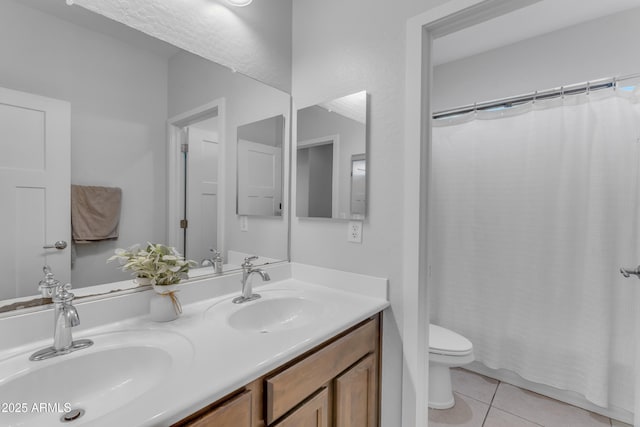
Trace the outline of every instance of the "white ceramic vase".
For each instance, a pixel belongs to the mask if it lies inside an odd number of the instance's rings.
[[[150,304],[150,318],[155,321],[160,322],[165,322],[172,321],[178,318],[181,313],[181,307],[176,292],[177,285],[159,286],[153,285],[154,292],[151,293]]]

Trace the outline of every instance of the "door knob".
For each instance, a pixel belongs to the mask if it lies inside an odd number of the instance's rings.
[[[67,242],[65,241],[60,240],[58,241],[57,241],[53,244],[44,244],[46,245],[42,247],[45,249],[51,249],[56,248],[54,249],[62,250],[66,248],[67,246]]]
[[[639,277],[640,279],[640,265],[634,269],[630,269],[624,268],[625,267],[620,268],[620,272],[625,278],[629,278],[631,274],[632,275],[635,275]]]

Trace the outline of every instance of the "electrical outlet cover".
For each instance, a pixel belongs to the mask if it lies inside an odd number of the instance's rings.
[[[362,221],[349,221],[348,226],[348,242],[361,243],[362,241]]]

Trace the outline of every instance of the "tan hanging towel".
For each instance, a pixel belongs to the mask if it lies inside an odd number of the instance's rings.
[[[75,243],[83,244],[96,241],[117,239],[119,235],[119,224],[121,208],[122,189],[115,187],[85,186],[71,185],[71,213],[72,237]]]

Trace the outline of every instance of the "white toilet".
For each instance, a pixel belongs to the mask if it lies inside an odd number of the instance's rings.
[[[436,409],[445,409],[453,407],[455,402],[452,390],[451,377],[449,368],[461,366],[469,363],[474,360],[473,349],[472,343],[466,338],[452,331],[434,324],[429,324],[429,398],[428,407]]]

